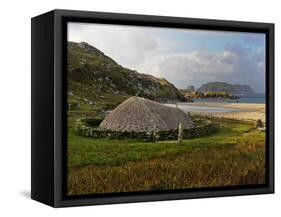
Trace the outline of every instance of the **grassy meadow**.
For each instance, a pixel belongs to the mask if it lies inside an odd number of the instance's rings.
[[[74,133],[72,129],[73,121],[82,114],[78,113],[72,112],[68,121],[69,126],[68,135],[68,195],[99,193],[157,190],[223,186],[229,186],[253,184],[261,184],[265,183],[265,133],[255,129],[253,123],[249,122],[227,119],[212,118],[212,121],[219,124],[218,132],[204,137],[185,140],[180,145],[175,141],[143,142],[132,140],[119,140],[95,139],[79,136]]]

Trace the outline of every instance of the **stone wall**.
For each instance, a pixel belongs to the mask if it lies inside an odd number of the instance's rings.
[[[131,139],[143,141],[155,141],[174,140],[178,140],[178,130],[172,130],[153,132],[152,133],[146,132],[124,132],[105,130],[95,127],[89,126],[87,121],[84,119],[77,119],[74,129],[77,134],[82,136],[95,138],[122,139]],[[183,129],[183,139],[193,138],[205,135],[208,135],[217,131],[218,127],[217,125],[213,123],[208,121],[208,122],[199,125],[188,129]]]

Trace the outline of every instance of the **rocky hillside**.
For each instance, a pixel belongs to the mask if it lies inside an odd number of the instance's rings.
[[[78,43],[72,42],[68,42],[68,92],[71,94],[78,94],[78,92],[83,90],[87,92],[91,92],[96,95],[111,94],[122,96],[136,95],[148,98],[157,101],[185,101],[185,97],[179,92],[175,86],[164,79],[154,77],[150,75],[138,73],[137,71],[131,70],[120,65],[102,52],[94,47],[84,42]]]
[[[231,94],[239,94],[248,93],[252,93],[254,92],[252,88],[248,85],[231,84],[223,82],[210,82],[203,85],[199,88],[196,90],[199,92],[225,92]]]

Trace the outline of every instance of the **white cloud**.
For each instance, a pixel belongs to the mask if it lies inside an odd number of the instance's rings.
[[[94,24],[69,23],[68,30],[68,40],[71,41],[80,42],[84,41],[99,49],[107,55],[114,59],[115,61],[124,66],[134,68],[134,66],[144,61],[146,54],[157,47],[157,44],[153,37],[148,37],[149,31],[150,30],[133,27],[127,27],[123,28],[119,26],[110,25]]]
[[[226,76],[230,76],[234,69],[235,65],[232,61],[235,61],[235,54],[225,51],[220,53],[208,52],[204,52],[194,51],[194,52],[179,54],[173,54],[161,56],[155,56],[147,58],[145,62],[144,62],[138,66],[138,70],[143,73],[147,73],[152,74],[159,77],[164,77],[169,80],[177,84],[177,86],[183,88],[191,84],[198,86],[204,82],[213,80],[217,77]]]
[[[225,50],[220,52],[196,51],[186,53],[150,56],[141,64],[137,68],[140,72],[154,75],[158,77],[163,77],[175,84],[180,88],[184,88],[191,84],[198,87],[204,83],[211,81],[223,81],[232,83],[249,84],[258,91],[262,91],[265,85],[260,82],[264,80],[265,71],[264,66],[264,55],[261,51],[253,54],[242,54],[229,50]],[[257,63],[257,59],[262,61],[258,62]]]

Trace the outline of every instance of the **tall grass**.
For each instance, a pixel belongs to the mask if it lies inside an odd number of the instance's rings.
[[[71,131],[69,132],[68,153],[68,194],[72,195],[81,194],[138,191],[191,188],[200,187],[229,186],[255,184],[260,184],[265,183],[265,133],[251,128],[254,126],[250,123],[237,121],[216,119],[215,121],[220,122],[220,128],[218,133],[208,136],[200,138],[185,140],[180,146],[175,142],[166,142],[152,143],[123,140],[97,140],[74,135]]]

